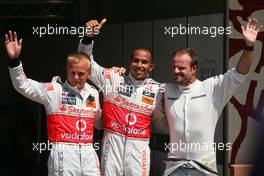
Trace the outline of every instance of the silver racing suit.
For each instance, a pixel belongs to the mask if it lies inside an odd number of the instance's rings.
[[[51,143],[53,148],[51,151],[48,161],[49,176],[81,176],[100,175],[99,161],[96,153],[93,147],[93,131],[95,119],[100,119],[101,111],[99,102],[98,91],[90,85],[86,83],[84,88],[80,91],[72,87],[66,82],[62,84],[57,82],[57,77],[54,77],[53,81],[48,83],[41,83],[27,78],[20,62],[20,65],[9,69],[12,82],[16,90],[26,97],[45,106],[47,117],[47,125],[48,139]]]
[[[101,164],[101,170],[103,175],[113,175],[118,176],[127,175],[131,175],[135,176],[140,175],[149,175],[150,167],[150,155],[149,140],[151,136],[151,120],[160,128],[164,129],[168,128],[166,119],[152,116],[155,110],[157,102],[160,102],[162,85],[149,77],[142,81],[134,79],[132,75],[125,76],[121,76],[113,71],[112,69],[105,68],[97,64],[94,60],[92,54],[93,43],[88,45],[86,45],[80,42],[78,50],[87,53],[91,58],[91,75],[89,79],[102,91],[104,96],[103,105],[103,111],[102,115],[104,128],[104,134],[102,147]]]

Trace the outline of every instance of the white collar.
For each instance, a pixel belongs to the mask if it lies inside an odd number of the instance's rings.
[[[84,89],[79,90],[75,87],[71,86],[67,80],[66,81],[66,85],[71,89],[76,92],[80,93],[81,94],[85,93],[88,89],[88,85],[86,82],[85,84],[83,88]]]
[[[141,85],[142,84],[146,81],[149,79],[147,78],[143,80],[138,80],[134,78],[131,74],[130,72],[128,76],[129,77],[133,84],[137,85]]]
[[[194,86],[198,84],[199,80],[197,78],[194,82],[187,86],[184,86],[178,85],[178,89],[183,92],[186,93],[188,93],[192,90]]]

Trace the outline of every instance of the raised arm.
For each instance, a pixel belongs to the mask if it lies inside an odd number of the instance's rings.
[[[259,31],[262,26],[259,26],[256,19],[253,19],[249,18],[247,23],[246,26],[241,26],[242,30],[242,32],[245,42],[246,46],[244,49],[244,51],[236,67],[237,72],[244,75],[248,74],[250,67],[252,63],[253,57],[253,53],[254,45],[256,41],[257,35]]]
[[[109,69],[106,69],[98,64],[94,59],[92,54],[93,48],[93,44],[92,37],[93,37],[99,33],[99,31],[102,27],[106,20],[102,20],[100,24],[99,24],[97,20],[91,20],[85,24],[86,32],[86,36],[82,39],[80,40],[78,48],[78,52],[82,52],[87,53],[91,60],[91,73],[89,79],[91,81],[100,89],[100,91],[106,92],[106,87],[111,87],[111,82],[109,79],[111,74]]]
[[[27,78],[23,70],[22,64],[19,58],[22,46],[22,38],[18,41],[16,32],[12,33],[10,30],[9,33],[5,35],[5,46],[7,54],[9,58],[9,69],[10,75],[14,88],[20,93],[26,97],[32,100],[45,105],[48,105],[52,99],[51,95],[48,94],[46,90],[47,86],[51,86],[51,83],[47,84],[43,84],[33,80]]]
[[[93,48],[93,42],[92,40],[94,36],[99,34],[99,32],[106,21],[106,19],[103,19],[100,23],[96,20],[92,20],[88,21],[85,25],[86,31],[87,32],[85,37],[80,41],[78,48],[78,52],[83,52],[89,55],[89,56],[91,60],[91,74],[89,78],[101,91],[105,92],[112,88],[112,85],[116,83],[115,82],[117,77],[125,72],[125,69],[123,68],[114,67],[113,69],[107,68],[105,68],[99,65],[94,59],[92,54]]]
[[[92,58],[93,41],[92,40],[95,35],[98,35],[101,29],[106,21],[106,19],[103,19],[100,23],[96,20],[92,20],[88,21],[85,25],[86,32],[86,36],[81,40],[78,47],[78,51],[84,52],[90,56]]]
[[[249,19],[245,27],[242,27],[242,31],[245,42],[246,47],[245,45],[244,51],[238,63],[237,64],[236,69],[231,69],[227,72],[224,74],[209,78],[210,79],[205,80],[205,82],[209,90],[213,91],[214,104],[219,114],[223,111],[222,110],[226,104],[234,94],[236,90],[239,86],[245,82],[248,73],[253,59],[253,49],[257,36],[260,26],[257,25],[257,20],[255,19]]]

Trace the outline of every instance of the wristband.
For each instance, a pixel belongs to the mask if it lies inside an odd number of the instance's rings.
[[[20,62],[20,58],[19,57],[15,59],[8,59],[8,63],[9,67],[13,68],[19,66]]]
[[[245,45],[244,50],[250,51],[253,51],[254,50],[254,46],[246,46]]]
[[[93,43],[92,42],[94,37],[90,37],[84,36],[82,40],[82,43],[86,45]]]

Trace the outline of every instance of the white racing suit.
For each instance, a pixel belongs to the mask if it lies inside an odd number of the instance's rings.
[[[92,53],[93,44],[85,45],[80,42],[78,51],[86,52],[91,58],[91,75],[89,79],[102,91],[104,96],[103,107],[103,116],[104,134],[102,146],[101,165],[102,175],[125,176],[149,175],[150,167],[150,154],[149,141],[151,134],[151,121],[154,121],[159,128],[168,128],[166,118],[152,117],[154,111],[157,103],[161,97],[160,90],[162,85],[150,78],[148,78],[142,81],[135,80],[131,75],[127,76],[121,76],[110,69],[104,68],[99,65],[93,60]]]
[[[189,167],[195,168],[205,175],[216,175],[216,155],[215,151],[218,146],[218,150],[231,150],[231,144],[214,144],[214,134],[217,122],[224,107],[232,96],[237,88],[245,81],[246,76],[238,73],[235,69],[231,69],[225,74],[209,78],[203,81],[197,80],[188,87],[181,87],[174,84],[167,84],[164,99],[164,104],[170,131],[170,151],[168,155],[168,160],[166,168],[165,175],[170,175],[177,169],[180,167],[188,168]]]
[[[99,161],[96,153],[93,147],[93,133],[95,118],[100,120],[101,111],[99,102],[98,91],[86,83],[84,89],[80,91],[72,87],[66,82],[62,84],[57,82],[57,77],[55,77],[51,83],[41,83],[27,78],[24,73],[21,62],[19,66],[9,69],[12,82],[16,90],[26,97],[32,100],[42,104],[45,106],[47,117],[47,125],[48,139],[51,143],[53,148],[51,151],[48,161],[49,176],[83,176],[100,175]]]

